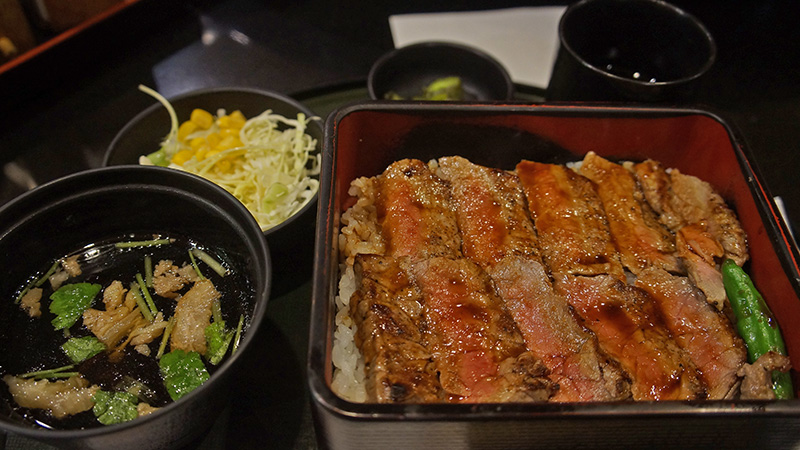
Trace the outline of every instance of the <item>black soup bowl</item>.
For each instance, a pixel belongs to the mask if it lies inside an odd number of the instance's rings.
[[[243,324],[239,346],[216,366],[206,365],[211,376],[204,383],[184,396],[147,415],[119,424],[61,429],[57,421],[42,420],[56,425],[49,429],[37,424],[43,410],[27,410],[13,402],[6,383],[0,383],[0,430],[62,447],[77,448],[158,449],[185,445],[205,433],[226,404],[229,380],[233,372],[239,370],[241,358],[253,347],[256,334],[264,319],[271,283],[271,265],[268,247],[260,227],[240,202],[221,188],[195,175],[159,167],[115,166],[76,173],[37,187],[0,208],[0,262],[4,268],[0,289],[0,377],[49,368],[65,361],[59,342],[68,338],[59,331],[54,333],[49,310],[50,298],[41,299],[41,317],[29,317],[16,302],[22,290],[36,279],[58,258],[79,251],[87,282],[104,283],[92,275],[92,267],[103,266],[112,271],[120,270],[119,261],[128,259],[116,252],[104,261],[102,249],[115,246],[92,246],[102,242],[124,242],[125,237],[154,236],[183,237],[196,245],[213,251],[229,272],[219,283],[221,314],[229,328],[235,328],[241,319]],[[75,326],[70,327],[73,336],[89,334],[80,318]],[[101,293],[95,297],[92,308],[104,310]],[[153,351],[159,347],[159,336],[149,345]],[[201,262],[197,264],[208,276],[210,269]],[[138,267],[131,270],[147,273],[136,258]],[[173,261],[179,267],[189,258],[187,249],[184,261]],[[131,280],[122,276],[125,289]],[[29,333],[31,327],[43,333]],[[173,301],[152,296],[158,301]],[[83,370],[84,361],[75,370]],[[33,362],[40,357],[45,363]],[[62,420],[78,420],[76,416]]]
[[[168,99],[181,123],[189,119],[193,109],[200,108],[214,114],[222,107],[228,114],[238,109],[249,119],[269,110],[290,119],[296,118],[299,112],[311,119],[304,131],[317,142],[314,154],[320,154],[323,135],[322,120],[303,104],[288,96],[268,90],[240,87],[218,87],[187,92]],[[298,211],[279,224],[264,231],[268,242],[273,260],[281,264],[275,264],[273,292],[280,293],[291,288],[311,276],[318,193]],[[158,150],[162,141],[170,130],[170,118],[164,106],[154,100],[153,104],[132,118],[117,134],[107,149],[103,162],[104,166],[139,164],[139,157]]]

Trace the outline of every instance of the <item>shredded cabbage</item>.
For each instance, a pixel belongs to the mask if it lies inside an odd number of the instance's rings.
[[[177,121],[173,121],[172,129],[163,142],[160,150],[149,155],[140,157],[140,164],[159,164],[158,158],[165,157],[169,167],[197,174],[224,188],[242,202],[253,215],[264,232],[278,225],[296,213],[312,200],[318,191],[321,155],[315,152],[317,141],[306,133],[308,123],[313,119],[299,113],[296,119],[291,119],[268,110],[255,117],[246,120],[239,133],[240,146],[217,152],[210,152],[200,159],[194,156],[179,164],[171,160],[191,139],[219,131],[215,123],[209,130],[201,130],[189,135],[183,140],[177,140]],[[169,102],[159,100],[169,110],[173,110]],[[222,109],[216,112],[218,118],[226,114]]]

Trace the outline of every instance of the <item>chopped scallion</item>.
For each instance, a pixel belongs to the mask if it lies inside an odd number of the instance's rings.
[[[131,287],[130,291],[136,301],[140,311],[144,318],[149,322],[153,321],[154,317],[151,311],[146,302],[141,294],[138,283],[134,282],[135,283],[131,283]]]
[[[115,248],[124,248],[145,247],[149,247],[170,244],[173,240],[165,238],[163,239],[158,239],[139,241],[135,241],[119,242],[115,244]]]
[[[80,373],[76,371],[74,372],[59,372],[47,375],[37,375],[33,377],[37,380],[52,378],[69,378],[71,377],[80,375]]]
[[[169,320],[162,336],[162,338],[156,358],[160,359],[163,355],[168,341],[172,330],[174,325],[174,316],[169,319]]]
[[[54,377],[58,374],[65,373],[71,373],[66,371],[74,369],[75,365],[73,364],[71,365],[63,366],[57,368],[30,372],[19,375],[20,378],[34,378],[38,379]]]
[[[60,263],[59,261],[55,261],[54,263],[42,277],[38,279],[34,285],[35,287],[39,287],[46,282],[53,273],[55,273]]]
[[[237,326],[235,335],[232,349],[231,354],[235,353],[239,345],[240,340],[243,327],[244,317],[244,315],[240,315],[240,318]]]
[[[197,264],[196,260],[192,251],[188,251],[192,266],[194,269],[200,280],[205,280],[205,278],[199,268]]]
[[[22,298],[34,287],[39,287],[46,282],[49,278],[57,269],[59,265],[60,261],[55,261],[53,264],[44,275],[35,281],[30,284],[21,291],[15,300],[15,304],[19,304]]]
[[[223,322],[222,314],[221,309],[221,303],[219,299],[215,299],[212,306],[212,310],[213,318],[214,322]]]
[[[141,274],[137,272],[136,276],[136,280],[139,288],[150,310],[152,316],[156,316],[159,310],[157,309],[146,285]]]
[[[217,261],[210,255],[199,248],[195,248],[191,250],[191,254],[192,253],[205,263],[220,276],[225,276],[228,272],[226,268],[222,266],[222,264]]]
[[[145,276],[146,286],[150,288],[153,287],[153,274],[152,259],[150,255],[146,255],[144,259]]]

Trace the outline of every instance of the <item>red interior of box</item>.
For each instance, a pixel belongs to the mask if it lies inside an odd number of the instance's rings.
[[[759,180],[754,175],[752,185],[746,179],[751,176],[749,162],[743,159],[740,163],[735,141],[721,122],[709,115],[700,113],[655,114],[641,114],[635,110],[605,112],[593,110],[572,111],[544,106],[533,106],[528,110],[518,107],[514,111],[502,110],[460,111],[456,108],[419,112],[354,110],[340,119],[335,128],[336,176],[334,191],[335,208],[341,211],[349,205],[347,191],[351,180],[360,176],[373,176],[383,171],[393,160],[403,157],[392,152],[409,132],[422,124],[434,123],[501,127],[540,135],[576,155],[576,160],[590,150],[605,157],[635,160],[650,158],[711,183],[735,211],[748,235],[751,259],[746,268],[778,319],[794,367],[800,367],[800,328],[791,326],[800,320],[800,300],[773,244],[780,246],[789,246],[784,228],[775,228],[776,212]],[[786,265],[797,270],[797,262],[790,256]],[[795,388],[799,384],[795,372]]]

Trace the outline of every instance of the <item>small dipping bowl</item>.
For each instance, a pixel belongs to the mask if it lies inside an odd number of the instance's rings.
[[[268,248],[260,227],[240,202],[221,188],[195,175],[159,167],[117,166],[90,170],[67,176],[37,187],[6,204],[0,210],[0,262],[5,267],[0,289],[0,369],[8,370],[7,358],[14,358],[6,348],[13,340],[25,339],[9,317],[19,317],[16,293],[33,275],[42,271],[54,260],[90,244],[134,233],[138,235],[153,233],[184,236],[206,246],[224,250],[226,261],[249,281],[252,299],[248,302],[222,300],[223,313],[245,314],[245,326],[238,349],[218,366],[206,382],[180,399],[161,408],[149,415],[121,424],[66,430],[46,429],[32,423],[15,412],[10,403],[5,383],[0,382],[0,430],[60,447],[110,449],[164,449],[185,445],[205,433],[226,405],[229,381],[233,372],[240,369],[242,357],[256,344],[254,339],[264,320],[271,282],[271,266]],[[50,301],[42,298],[43,317]],[[241,306],[252,303],[252,309]],[[103,302],[95,297],[95,305]]]
[[[698,19],[684,11],[661,0],[582,0],[568,7],[560,21],[558,30],[560,46],[545,97],[549,101],[681,101],[690,99],[696,80],[708,71],[716,59],[716,45],[710,33]]]
[[[508,73],[501,63],[485,52],[468,46],[453,43],[437,42],[424,42],[401,47],[385,54],[374,63],[369,73],[367,82],[369,94],[372,99],[381,100],[386,98],[386,94],[392,92],[405,99],[412,100],[414,96],[420,95],[429,84],[438,79],[454,76],[460,77],[465,101],[499,101],[512,99],[515,91],[514,85]]]
[[[316,194],[303,208],[283,222],[265,231],[273,260],[281,264],[275,264],[273,292],[279,294],[293,287],[311,275],[312,267],[314,234],[318,194]],[[214,114],[222,107],[228,114],[238,109],[249,119],[269,110],[290,119],[296,118],[298,113],[303,113],[308,118],[315,117],[314,113],[301,103],[280,93],[259,89],[236,87],[223,87],[191,91],[168,99],[176,112],[179,123],[188,120],[193,109],[200,108]],[[155,101],[152,105],[141,112],[128,122],[113,139],[104,157],[103,166],[126,165],[138,165],[139,157],[158,150],[162,141],[170,131],[170,118],[164,106]],[[321,151],[323,135],[322,121],[314,118],[308,124],[305,132],[317,141],[317,152]]]

